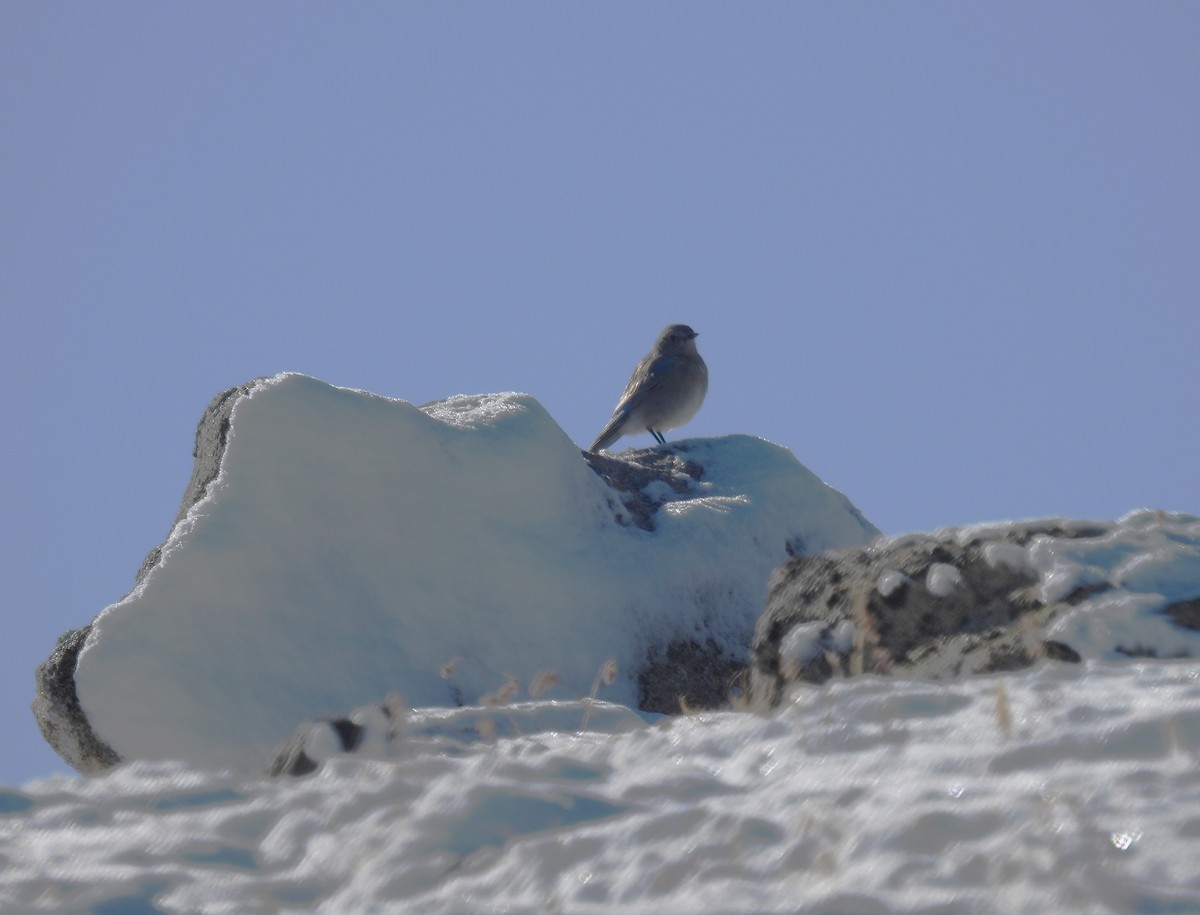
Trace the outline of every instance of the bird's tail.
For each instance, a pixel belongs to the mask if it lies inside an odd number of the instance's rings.
[[[589,449],[590,452],[595,452],[609,447],[623,435],[622,428],[627,416],[626,412],[622,411],[614,415],[610,421],[602,431]]]

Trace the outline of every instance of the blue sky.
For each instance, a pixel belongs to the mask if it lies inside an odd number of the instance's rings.
[[[194,423],[217,391],[286,369],[420,403],[457,392],[529,391],[584,445],[602,428],[633,366],[667,322],[694,325],[712,377],[706,406],[678,436],[753,433],[783,444],[889,533],[993,519],[1059,514],[1110,519],[1140,505],[1198,513],[1200,279],[1200,6],[1192,3],[856,4],[109,3],[11,3],[0,5],[0,370],[6,447],[0,453],[4,611],[1,783],[62,769],[31,721],[32,673],[64,629],[81,625],[128,590],[143,556],[165,536],[189,474]]]

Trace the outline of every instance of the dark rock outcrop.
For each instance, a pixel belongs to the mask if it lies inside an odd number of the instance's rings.
[[[121,760],[118,754],[93,731],[79,703],[73,676],[78,655],[91,629],[90,625],[80,629],[70,630],[61,636],[48,660],[38,667],[36,673],[37,688],[32,708],[42,734],[49,744],[79,771],[85,774],[99,773],[118,764]]]
[[[668,500],[663,494],[656,498],[651,495],[653,483],[664,483],[674,495],[686,493],[704,476],[704,468],[697,463],[686,458],[686,446],[679,446],[681,451],[657,449],[628,450],[617,457],[584,451],[583,456],[591,469],[611,487],[619,498],[624,511],[613,505],[614,515],[619,524],[632,524],[648,532],[655,529],[654,519],[657,512]]]
[[[638,675],[639,698],[638,707],[644,711],[666,714],[678,714],[682,711],[716,709],[729,706],[731,698],[737,698],[747,665],[728,655],[712,638],[702,642],[694,639],[675,641],[651,655]]]
[[[1200,630],[1200,598],[1179,601],[1169,605],[1165,608],[1165,612],[1177,625],[1187,629]]]

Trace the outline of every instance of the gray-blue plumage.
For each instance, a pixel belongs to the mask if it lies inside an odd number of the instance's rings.
[[[681,426],[691,419],[699,409],[707,392],[708,378],[707,367],[697,351],[695,341],[697,334],[688,325],[674,324],[664,329],[652,349],[636,367],[609,422],[589,449],[594,452],[609,447],[622,436],[647,431],[660,443],[665,443],[664,432]]]

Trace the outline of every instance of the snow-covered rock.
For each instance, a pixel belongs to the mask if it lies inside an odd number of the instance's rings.
[[[577,701],[591,693],[597,672],[614,659],[618,673],[601,698],[632,707],[639,701],[639,676],[678,645],[704,646],[743,662],[771,570],[790,555],[864,544],[878,533],[849,502],[801,466],[786,449],[749,436],[687,441],[645,452],[641,463],[583,455],[534,399],[517,393],[454,397],[420,407],[286,373],[226,392],[208,409],[197,433],[196,468],[177,523],[162,547],[150,553],[133,592],[64,640],[39,673],[35,713],[53,747],[79,771],[95,771],[124,760],[181,759],[204,765],[262,768],[301,721],[340,716],[397,692],[414,708],[472,705],[507,684],[526,691],[539,675],[554,671],[548,700]]]
[[[792,681],[823,682],[835,673],[891,673],[936,679],[1022,667],[1042,658],[1071,661],[1133,657],[1178,658],[1200,655],[1200,517],[1143,510],[1106,523],[1053,519],[980,525],[879,540],[868,547],[793,558],[772,576],[766,609],[756,629],[750,669],[753,697],[773,704]]]

